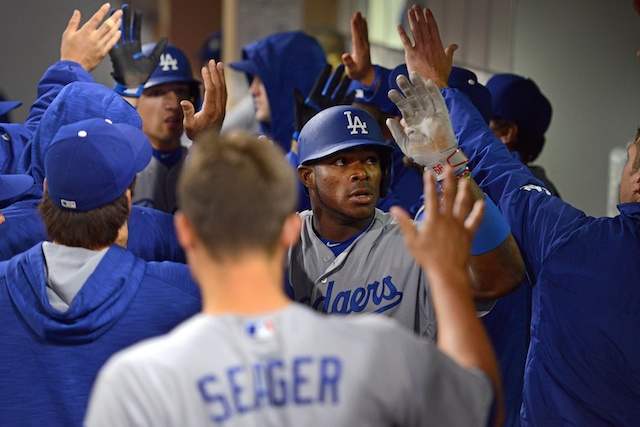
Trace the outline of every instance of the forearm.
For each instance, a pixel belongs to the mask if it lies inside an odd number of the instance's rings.
[[[499,371],[494,352],[487,335],[481,322],[476,315],[475,307],[472,301],[469,289],[471,279],[467,273],[456,270],[439,269],[439,271],[432,268],[428,275],[431,285],[431,294],[436,313],[438,328],[437,347],[465,369],[474,367],[480,369],[486,373],[492,381],[496,394],[497,401],[501,403],[501,383]]]

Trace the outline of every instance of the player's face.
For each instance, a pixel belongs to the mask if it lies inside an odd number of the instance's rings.
[[[254,76],[248,92],[252,95],[256,112],[256,119],[260,122],[267,123],[271,123],[271,114],[269,101],[266,89],[262,81],[259,76],[255,75]]]
[[[314,187],[311,192],[316,194],[311,198],[316,200],[313,206],[315,215],[319,211],[326,220],[333,221],[338,224],[343,223],[352,224],[361,220],[366,227],[374,213],[374,209],[380,195],[381,169],[380,156],[376,150],[366,146],[362,146],[336,153],[321,160],[313,166]]]
[[[154,148],[163,151],[176,150],[180,145],[180,138],[183,132],[183,113],[179,103],[183,100],[190,98],[189,86],[185,83],[168,83],[149,88],[144,90],[138,102],[137,110],[143,122],[142,130],[150,140]]]
[[[628,159],[622,171],[620,187],[620,202],[623,203],[636,202],[640,201],[640,170],[633,172],[633,167],[638,151],[638,143],[640,143],[640,137],[634,143],[630,144],[627,150]]]

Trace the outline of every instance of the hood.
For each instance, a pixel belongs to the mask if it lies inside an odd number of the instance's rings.
[[[90,82],[72,82],[63,88],[44,113],[36,130],[26,146],[21,163],[28,165],[27,173],[34,177],[36,183],[42,184],[45,176],[44,169],[44,154],[60,127],[86,119],[97,118],[109,119],[115,123],[125,123],[142,130],[142,122],[134,107],[112,90],[103,85]]]
[[[82,344],[94,341],[110,329],[124,314],[139,289],[146,266],[145,262],[137,258],[124,249],[113,245],[107,252],[94,272],[87,280],[66,312],[57,311],[50,305],[46,290],[45,272],[45,263],[41,245],[37,245],[21,255],[13,258],[7,264],[6,280],[10,283],[17,283],[21,286],[8,286],[9,295],[24,323],[41,339],[50,343],[69,344]]]
[[[293,89],[297,88],[303,95],[307,96],[311,90],[317,78],[327,63],[325,54],[320,44],[313,38],[300,31],[276,33],[243,47],[243,59],[236,68],[246,72],[250,82],[253,74],[258,75],[263,82],[268,95],[272,117],[271,124],[261,123],[261,131],[273,139],[288,153],[294,129],[294,104]]]

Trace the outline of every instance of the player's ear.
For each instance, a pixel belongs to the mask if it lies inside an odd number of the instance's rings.
[[[281,238],[281,243],[286,250],[290,247],[296,244],[300,238],[300,234],[302,225],[302,221],[300,217],[297,213],[293,213],[288,216],[285,220],[283,227]]]
[[[194,227],[189,218],[184,215],[181,211],[177,211],[174,216],[174,225],[179,244],[185,251],[185,252],[194,247],[197,238]]]
[[[306,188],[314,188],[315,184],[314,183],[315,179],[314,168],[308,165],[300,165],[297,169],[298,176],[302,183]]]

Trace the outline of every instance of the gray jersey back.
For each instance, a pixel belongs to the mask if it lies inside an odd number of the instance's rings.
[[[170,168],[165,165],[154,156],[144,170],[138,173],[136,177],[136,183],[133,198],[133,204],[156,209],[173,214],[177,209],[176,190],[178,177],[189,150],[183,146],[180,160]]]
[[[288,278],[294,299],[319,311],[344,314],[359,313],[379,313],[392,317],[424,338],[434,340],[436,331],[435,315],[430,299],[429,284],[425,274],[408,251],[397,223],[393,222],[391,215],[376,209],[374,221],[368,230],[360,235],[348,248],[337,257],[313,232],[311,211],[302,212],[303,225],[300,243],[290,250],[287,261]]]
[[[291,304],[287,309],[257,317],[195,315],[166,336],[146,341],[116,355],[103,367],[93,391],[86,420],[88,427],[115,425],[164,426],[204,426],[208,425],[251,426],[479,426],[486,425],[493,396],[490,380],[480,371],[462,369],[428,342],[420,339],[388,319],[371,316],[348,318],[322,315],[298,304]]]

